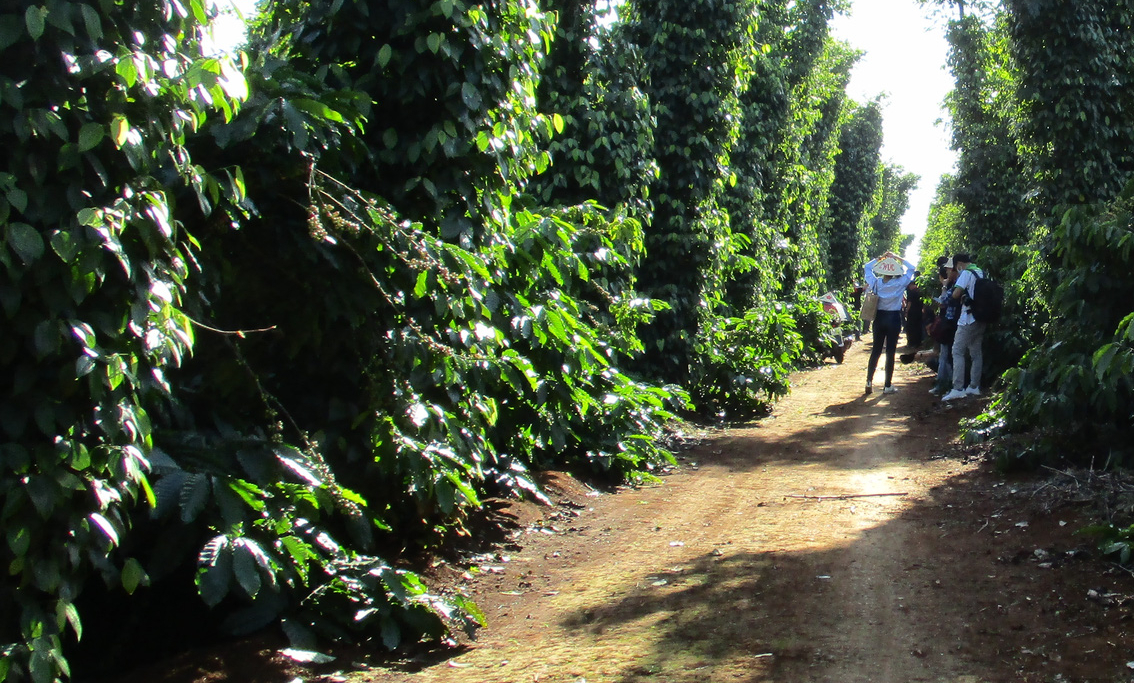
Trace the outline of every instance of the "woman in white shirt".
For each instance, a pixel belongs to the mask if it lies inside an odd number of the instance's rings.
[[[886,356],[884,394],[892,394],[898,390],[892,386],[895,353],[902,326],[901,311],[904,292],[913,277],[915,266],[889,250],[884,255],[865,264],[865,276],[868,290],[876,292],[879,298],[878,308],[873,324],[873,345],[868,366],[865,393],[869,395],[872,391],[872,380],[876,370],[878,361],[885,346]],[[904,266],[904,273],[900,275],[885,272],[888,266],[893,267],[893,262],[888,259],[901,262]]]

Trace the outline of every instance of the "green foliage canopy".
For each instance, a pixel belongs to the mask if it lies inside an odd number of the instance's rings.
[[[834,177],[830,192],[829,206],[824,225],[824,252],[827,256],[828,288],[835,289],[844,287],[856,279],[866,252],[866,242],[873,197],[880,186],[878,173],[882,140],[882,117],[878,101],[860,107],[850,103],[847,119],[840,130]]]
[[[830,326],[815,297],[828,281],[823,240],[844,189],[879,198],[874,116],[862,132],[847,126],[845,86],[857,53],[829,38],[827,24],[840,5],[823,1],[633,1],[620,25],[601,26],[591,2],[507,0],[479,6],[458,0],[311,3],[283,0],[266,4],[241,62],[201,55],[200,35],[211,19],[203,0],[135,5],[51,0],[0,18],[0,105],[9,113],[0,126],[10,153],[0,179],[1,380],[0,523],[6,543],[0,552],[11,577],[0,592],[0,626],[0,676],[47,681],[68,675],[63,633],[84,627],[76,602],[92,570],[114,588],[156,590],[188,568],[199,596],[232,634],[278,623],[296,647],[311,648],[321,639],[377,638],[388,647],[483,623],[483,615],[461,595],[437,595],[400,564],[404,552],[432,546],[457,532],[486,495],[541,495],[531,471],[561,466],[617,480],[642,480],[671,459],[659,438],[678,409],[745,418],[788,391],[790,370],[819,359]],[[855,183],[840,184],[840,146],[866,141]],[[854,227],[864,244],[865,207]]]
[[[0,302],[6,331],[0,340],[0,376],[5,384],[0,410],[4,441],[0,455],[0,529],[7,541],[0,552],[8,577],[0,593],[0,642],[4,643],[0,677],[29,677],[38,683],[69,675],[61,649],[65,628],[81,634],[82,622],[74,604],[91,570],[130,593],[149,580],[137,559],[113,554],[129,530],[133,508],[141,501],[156,502],[147,478],[153,441],[152,414],[171,392],[167,376],[189,353],[196,333],[180,306],[190,272],[194,243],[175,217],[176,207],[167,188],[187,187],[201,205],[241,195],[239,174],[200,168],[185,148],[186,137],[214,115],[233,117],[246,93],[244,78],[230,59],[203,57],[198,36],[208,17],[203,1],[126,6],[112,2],[87,3],[56,0],[0,15],[0,48],[3,52],[1,137],[7,152],[0,179],[3,243],[0,247]]]

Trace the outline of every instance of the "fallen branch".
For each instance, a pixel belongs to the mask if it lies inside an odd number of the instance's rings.
[[[1082,484],[1082,480],[1081,480],[1069,471],[1065,471],[1054,468],[1046,465],[1042,465],[1042,467],[1056,473],[1067,477],[1073,480],[1078,484]]]
[[[791,498],[821,500],[843,500],[857,498],[895,496],[906,496],[909,492],[897,492],[893,493],[879,493],[857,494],[848,494],[825,496],[814,496],[795,494],[790,494],[785,497]]]

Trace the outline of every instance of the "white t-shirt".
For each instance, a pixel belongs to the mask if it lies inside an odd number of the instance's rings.
[[[975,295],[975,284],[978,278],[983,276],[983,271],[978,267],[974,265],[970,265],[960,274],[954,286],[954,289],[959,288],[964,289],[967,293],[970,299]],[[962,312],[958,322],[958,326],[964,326],[976,322],[970,310],[970,306],[967,303],[962,306]]]

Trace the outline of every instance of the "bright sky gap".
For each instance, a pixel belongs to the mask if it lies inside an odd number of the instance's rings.
[[[953,88],[953,78],[946,69],[948,49],[943,26],[926,17],[926,11],[911,0],[856,0],[849,15],[836,16],[831,26],[834,36],[865,52],[853,69],[847,94],[862,104],[884,92],[882,161],[896,164],[922,178],[910,197],[910,206],[901,223],[903,234],[913,233],[918,237],[905,255],[916,263],[921,237],[925,231],[929,209],[941,176],[954,171],[957,156],[949,145],[948,114],[943,105],[946,96]]]
[[[944,99],[953,86],[952,78],[945,68],[948,51],[942,24],[927,17],[926,11],[913,0],[857,0],[848,15],[836,15],[831,27],[835,37],[864,52],[852,72],[847,94],[861,104],[883,93],[883,161],[899,165],[922,178],[910,197],[910,206],[902,220],[900,232],[917,236],[906,255],[916,262],[929,211],[941,175],[954,172],[956,156],[949,146],[948,115],[943,106]],[[231,49],[243,39],[244,19],[255,13],[256,0],[213,0],[222,8],[237,8],[220,16],[215,27],[218,49]]]

